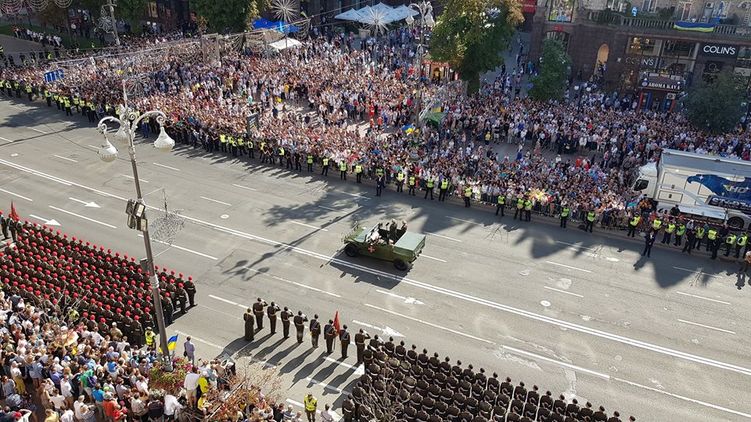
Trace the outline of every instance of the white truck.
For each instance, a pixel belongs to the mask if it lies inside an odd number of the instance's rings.
[[[632,190],[643,194],[657,202],[657,211],[668,210],[677,204],[681,213],[705,219],[727,222],[729,226],[738,229],[748,228],[751,221],[751,162],[736,159],[705,155],[675,150],[663,150],[659,163],[649,163],[639,168],[639,173]]]

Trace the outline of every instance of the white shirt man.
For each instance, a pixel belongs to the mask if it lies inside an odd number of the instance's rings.
[[[177,398],[174,395],[168,394],[164,396],[164,416],[174,416],[183,406],[179,403]]]

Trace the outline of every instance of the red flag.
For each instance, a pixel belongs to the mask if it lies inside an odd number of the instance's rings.
[[[337,335],[338,335],[341,330],[341,323],[340,325],[339,314],[337,310],[333,321],[333,326],[335,330]]]
[[[17,221],[20,219],[15,209],[14,204],[11,200],[11,210],[9,216],[12,219],[16,221]]]

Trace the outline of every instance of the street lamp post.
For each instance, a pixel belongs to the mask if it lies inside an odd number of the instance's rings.
[[[435,24],[435,23],[432,13],[432,5],[429,0],[424,0],[417,3],[410,4],[409,7],[418,12],[420,16],[419,37],[419,42],[417,54],[417,71],[418,81],[422,76],[424,52],[425,52],[424,37],[425,27],[432,28]],[[420,85],[418,82],[417,111],[418,120],[421,111],[422,103],[422,90]],[[415,21],[411,15],[406,18],[407,25],[412,25]]]
[[[162,111],[154,110],[138,115],[127,107],[127,95],[123,81],[123,95],[125,105],[119,110],[119,118],[107,116],[99,121],[98,126],[104,136],[104,141],[97,153],[103,162],[113,162],[117,157],[117,149],[109,141],[107,136],[108,130],[107,122],[116,123],[119,127],[115,135],[115,140],[119,143],[127,145],[133,173],[137,198],[135,202],[142,211],[139,217],[144,223],[137,228],[142,231],[146,253],[146,271],[148,272],[154,309],[156,314],[157,327],[160,337],[161,352],[166,370],[171,371],[172,366],[167,344],[167,338],[162,305],[159,290],[159,281],[155,271],[153,255],[147,221],[145,215],[145,205],[142,194],[135,155],[135,132],[141,122],[147,118],[155,117],[160,126],[160,132],[153,146],[161,151],[169,152],[174,146],[176,142],[167,135],[163,126],[167,116]]]

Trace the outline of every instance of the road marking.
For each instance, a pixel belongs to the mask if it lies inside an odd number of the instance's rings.
[[[425,232],[425,234],[437,237],[442,238],[456,242],[462,243],[461,242],[463,241],[461,240],[447,236],[442,235],[435,233],[429,232]]]
[[[335,358],[329,356],[325,356],[324,360],[335,363],[348,369],[357,371],[358,369],[363,368],[364,370],[364,365],[360,365],[356,366],[343,362]]]
[[[681,319],[678,319],[678,321],[687,324],[691,325],[698,326],[709,329],[727,333],[735,335],[737,333],[736,332],[724,329],[711,326],[698,323],[685,320]]]
[[[494,342],[471,335],[463,332],[444,327],[422,320],[409,316],[405,315],[386,309],[373,305],[365,303],[365,306],[382,311],[393,315],[398,316],[436,328],[469,338],[482,342],[490,344],[495,344]]]
[[[218,349],[222,350],[225,348],[216,344],[202,339],[178,330],[173,331],[177,334],[185,336],[185,337],[190,336],[192,340],[195,340],[199,342]]]
[[[233,305],[237,306],[246,307],[242,305],[241,305],[236,302],[226,299],[213,295],[209,294],[208,297],[220,301]]]
[[[78,161],[70,158],[61,156],[56,154],[53,154],[54,157],[71,162],[76,163],[78,163]]]
[[[12,143],[13,141],[14,143],[14,141],[0,136],[0,140],[1,140]]]
[[[582,298],[585,296],[578,294],[563,290],[547,286],[543,286],[543,288],[561,293],[570,295]]]
[[[719,277],[719,275],[716,275],[703,272],[697,269],[691,270],[693,269],[688,269],[680,267],[673,266],[672,268],[679,270],[688,272],[693,273],[695,273],[711,277]]]
[[[504,349],[512,352],[518,354],[534,358],[535,359],[542,360],[557,365],[585,373],[603,378],[609,381],[610,377],[608,374],[601,373],[578,366],[547,357],[508,346],[500,346]]]
[[[43,221],[43,224],[49,226],[60,226],[61,224],[54,219],[48,219],[33,214],[29,214],[29,218],[30,217]]]
[[[202,196],[200,196],[200,198],[208,201],[220,204],[227,206],[233,206],[230,204],[225,202],[210,198]]]
[[[122,174],[119,175],[122,177],[124,177],[131,180],[134,180],[134,177],[130,175]],[[140,178],[139,177],[139,182],[149,184],[150,182],[144,179]]]
[[[578,248],[589,250],[597,250],[597,248],[593,248],[584,246],[577,244],[566,242],[560,241],[556,241],[556,243],[563,244]]]
[[[751,369],[725,362],[715,360],[662,346],[596,329],[492,301],[456,291],[436,286],[413,279],[378,270],[327,255],[223,226],[183,214],[185,219],[199,225],[241,238],[265,243],[281,250],[290,251],[329,263],[333,263],[398,282],[484,306],[504,312],[513,314],[548,324],[638,348],[696,363],[745,375],[751,377]],[[93,192],[103,196],[118,199],[124,203],[129,199],[74,182],[70,182],[45,173],[12,163],[6,160],[0,159],[0,163],[36,176],[55,181],[69,186],[74,185],[79,188]],[[153,210],[162,210],[158,207],[146,206]]]
[[[173,167],[169,166],[154,162],[155,163],[151,163],[156,166],[166,168],[175,171],[181,171],[180,169]]]
[[[87,145],[88,147],[93,149],[95,150],[99,150],[100,148],[100,147],[92,145]]]
[[[117,229],[117,227],[97,220],[92,219],[88,217],[77,214],[57,207],[50,205],[49,204],[49,208],[65,213],[71,215],[78,217],[82,219],[96,223],[113,229]]]
[[[318,205],[316,206],[319,208],[324,209],[330,211],[339,211],[337,210],[329,207]]]
[[[1,191],[8,194],[28,201],[33,202],[33,200],[32,199],[21,195],[4,189],[0,189],[0,191]]]
[[[312,286],[307,285],[293,281],[277,276],[273,275],[257,270],[251,268],[247,268],[248,270],[264,275],[268,276],[276,280],[281,281],[304,288],[321,293],[337,298],[341,298],[341,296],[337,294],[325,291]]]
[[[201,304],[196,304],[197,307],[206,309],[212,311],[210,312],[220,313],[232,318],[240,320],[241,318],[234,314],[231,314],[211,307]]]
[[[409,304],[414,304],[421,305],[425,303],[423,302],[422,302],[412,297],[406,297],[390,292],[379,289],[375,290],[379,293],[394,297],[404,301],[404,303]]]
[[[316,384],[321,386],[325,389],[326,389],[337,392],[339,394],[349,394],[348,390],[343,390],[325,383],[314,379],[315,378],[307,377],[306,376],[306,380],[313,384]]]
[[[485,226],[484,224],[471,221],[459,218],[448,216],[445,217],[454,220],[461,221],[469,224],[481,226]]]
[[[257,189],[241,185],[237,184],[232,184],[232,186],[233,186],[244,189],[254,191],[258,190]]]
[[[353,323],[373,329],[378,330],[382,332],[384,338],[389,337],[405,337],[403,334],[392,328],[388,326],[380,327],[363,322],[357,320],[353,320]]]
[[[567,268],[584,272],[591,273],[592,271],[576,267],[570,266],[563,264],[558,263],[551,261],[543,261],[546,263],[553,265],[555,265]]]
[[[295,224],[309,228],[322,231],[328,231],[328,229],[318,227],[300,222],[292,220],[289,221],[294,224]]]
[[[39,129],[37,129],[33,127],[27,127],[31,130],[35,131],[39,133],[46,134],[44,135],[49,134],[49,133]]]
[[[347,195],[361,199],[366,200],[370,200],[370,198],[362,195],[363,194],[353,194],[351,193],[338,190],[332,190],[335,192],[341,193]]]
[[[170,246],[172,248],[191,253],[213,260],[219,260],[217,259],[219,258],[196,251],[183,247],[163,241],[155,239],[151,239],[152,242],[154,242]],[[139,233],[139,237],[143,237],[143,235]]]
[[[89,201],[89,202],[75,198],[71,197],[68,198],[68,199],[85,205],[85,207],[94,208],[101,208],[100,206],[93,201]]]
[[[728,302],[719,300],[705,297],[697,295],[677,291],[674,293],[686,296],[688,296],[700,299],[718,303],[729,305],[732,303]]]
[[[425,254],[421,254],[420,256],[437,261],[445,263],[448,261],[442,259],[430,256]]]

